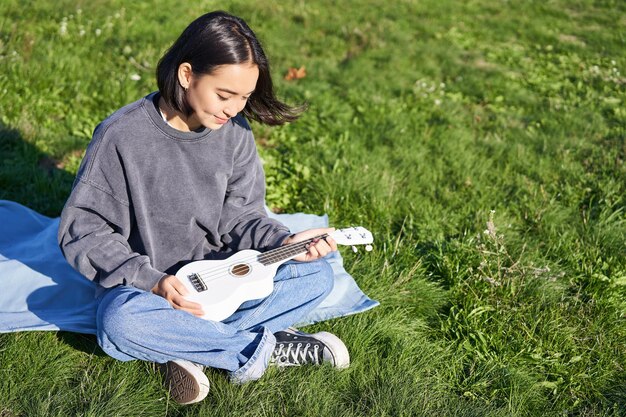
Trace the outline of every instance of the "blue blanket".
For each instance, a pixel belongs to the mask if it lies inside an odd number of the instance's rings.
[[[95,334],[95,313],[97,306],[95,297],[96,285],[82,276],[70,266],[60,252],[56,238],[59,219],[46,217],[26,207],[11,201],[0,200],[0,281],[2,285],[0,292],[0,333],[30,330],[60,330],[91,334]],[[308,324],[364,311],[380,304],[365,295],[344,268],[341,256],[337,251],[327,257],[335,273],[335,287],[329,295],[300,325]],[[268,214],[282,222],[294,232],[328,225],[328,217],[305,214]]]

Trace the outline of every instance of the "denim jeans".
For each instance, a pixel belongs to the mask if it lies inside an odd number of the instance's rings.
[[[174,309],[166,299],[152,293],[128,286],[119,286],[107,290],[101,295],[97,313],[97,337],[100,347],[113,358],[124,361],[136,359],[160,363],[181,359],[210,367],[228,370],[233,382],[244,382],[260,378],[267,367],[276,342],[273,333],[283,330],[297,322],[324,300],[333,288],[333,268],[324,260],[309,262],[288,262],[280,266],[274,279],[274,291],[264,299],[247,301],[230,317],[220,322],[201,319],[181,310]]]

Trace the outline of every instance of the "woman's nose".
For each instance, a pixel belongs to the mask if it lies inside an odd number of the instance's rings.
[[[236,108],[237,107],[231,105],[223,109],[224,114],[229,118],[235,116],[240,110]]]
[[[245,107],[247,100],[242,100],[241,104],[235,103],[231,105],[224,109],[224,111],[228,117],[233,117],[243,110]]]

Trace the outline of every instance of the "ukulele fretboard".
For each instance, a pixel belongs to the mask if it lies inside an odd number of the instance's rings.
[[[329,234],[325,234],[303,241],[287,245],[268,251],[259,255],[257,259],[260,263],[266,266],[276,263],[279,263],[304,253],[308,251],[308,246],[315,241],[326,238]]]

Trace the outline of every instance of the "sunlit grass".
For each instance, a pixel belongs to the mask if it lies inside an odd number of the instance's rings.
[[[212,387],[207,401],[183,408],[168,400],[157,373],[149,364],[116,362],[100,352],[91,338],[61,333],[0,335],[0,416],[71,415],[410,416],[620,416],[626,414],[626,166],[626,52],[624,5],[617,1],[495,2],[380,1],[310,2],[200,2],[184,6],[165,2],[35,2],[26,7],[12,0],[0,5],[0,198],[18,201],[50,216],[58,216],[94,126],[113,111],[155,89],[154,66],[163,51],[191,19],[208,10],[224,9],[243,16],[260,37],[271,60],[277,91],[291,103],[307,102],[310,110],[297,122],[281,128],[254,127],[268,177],[268,204],[278,211],[328,213],[334,226],[363,225],[373,232],[377,241],[373,253],[345,253],[345,264],[367,294],[382,304],[366,313],[311,326],[337,333],[351,349],[352,367],[339,373],[327,368],[271,371],[261,381],[241,387],[230,385],[221,371],[208,371]],[[288,68],[306,66],[307,77],[293,81],[283,80]]]

